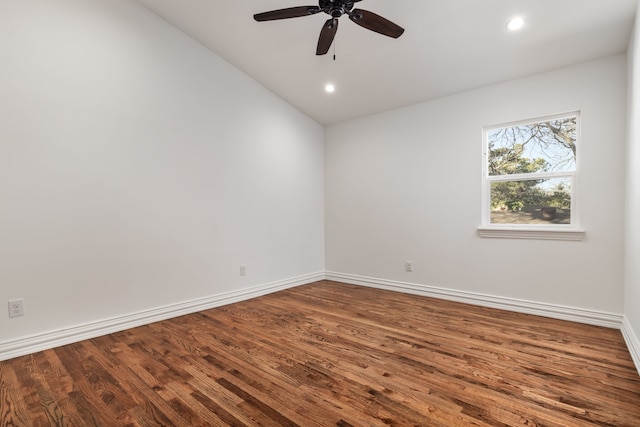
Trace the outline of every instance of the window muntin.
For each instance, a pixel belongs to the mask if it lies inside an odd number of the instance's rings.
[[[485,157],[483,224],[490,227],[549,228],[577,228],[575,193],[575,180],[577,168],[577,155],[579,124],[579,113],[572,113],[564,115],[549,117],[518,123],[484,128]]]

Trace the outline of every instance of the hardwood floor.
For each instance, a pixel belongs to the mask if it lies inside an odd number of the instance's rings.
[[[247,301],[1,362],[0,367],[0,426],[147,426],[166,425],[189,426],[461,426],[640,426],[640,379],[619,331],[515,313],[324,281]]]

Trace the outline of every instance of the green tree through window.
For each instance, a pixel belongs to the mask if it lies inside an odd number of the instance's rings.
[[[571,224],[572,197],[576,167],[578,115],[551,118],[534,122],[486,129],[486,180],[488,187],[490,224]]]

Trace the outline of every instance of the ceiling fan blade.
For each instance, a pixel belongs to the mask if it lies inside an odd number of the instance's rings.
[[[404,29],[396,24],[372,12],[360,9],[354,9],[349,15],[349,19],[362,27],[389,37],[396,38],[400,37],[403,33]]]
[[[329,50],[332,44],[338,29],[338,24],[339,22],[337,18],[332,18],[327,20],[323,26],[320,35],[317,48],[316,55],[325,55]]]
[[[254,19],[259,22],[291,18],[302,17],[315,14],[320,12],[322,10],[317,6],[300,6],[298,7],[294,7],[276,10],[260,13],[254,15]]]

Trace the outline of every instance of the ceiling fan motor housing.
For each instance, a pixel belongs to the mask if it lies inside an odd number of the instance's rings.
[[[322,10],[324,12],[328,14],[334,18],[340,18],[343,14],[347,14],[353,9],[355,1],[350,0],[319,0],[319,6]]]

